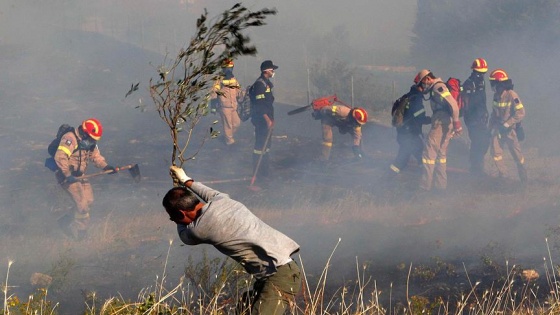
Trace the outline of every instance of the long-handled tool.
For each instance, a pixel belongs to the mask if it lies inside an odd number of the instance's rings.
[[[124,166],[116,167],[115,170],[117,172],[128,169],[131,175],[136,182],[140,182],[141,178],[140,172],[138,164],[130,164]],[[85,179],[101,175],[113,173],[113,170],[106,170],[100,172],[81,176],[76,178],[79,180],[84,179]]]
[[[303,112],[307,110],[313,106],[314,105],[310,104],[305,106],[304,106],[287,112],[287,114],[291,116],[292,115],[297,114]]]
[[[253,172],[253,175],[251,179],[250,186],[247,188],[253,191],[260,191],[260,187],[254,185],[255,180],[259,170],[263,156],[266,154],[266,150],[268,145],[269,140],[271,137],[273,128],[271,126],[268,131],[261,153],[257,161],[257,163]]]
[[[244,178],[227,179],[217,180],[205,181],[201,181],[202,183],[207,184],[217,184],[226,183],[244,181],[248,181],[252,179],[248,177],[242,177]]]

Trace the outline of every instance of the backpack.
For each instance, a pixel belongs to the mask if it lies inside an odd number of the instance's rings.
[[[246,121],[251,117],[251,106],[253,95],[252,97],[253,91],[253,85],[251,85],[246,88],[244,93],[243,94],[243,95],[238,101],[237,113],[241,121],[245,122]]]
[[[247,86],[243,95],[238,101],[237,113],[241,121],[246,122],[251,116],[252,108],[252,104],[255,102],[254,87],[257,81],[262,81],[262,79],[260,78],[252,85]],[[263,80],[263,84],[265,84]]]
[[[459,116],[462,117],[463,115],[463,111],[464,105],[462,97],[462,87],[461,82],[458,78],[450,77],[445,83],[449,91],[455,100],[456,100],[459,111]]]
[[[404,122],[404,113],[407,107],[409,106],[410,102],[410,98],[409,93],[407,93],[402,96],[393,103],[393,106],[391,111],[392,119],[392,126],[398,128],[403,126]]]
[[[314,111],[318,111],[322,108],[324,107],[333,105],[336,102],[340,102],[338,99],[336,94],[332,95],[331,95],[319,98],[313,100],[311,104]]]
[[[45,160],[45,166],[54,172],[59,168],[54,160],[54,155],[55,155],[63,135],[69,132],[75,132],[74,128],[67,124],[62,124],[59,128],[55,137],[48,146],[47,151],[50,157]]]

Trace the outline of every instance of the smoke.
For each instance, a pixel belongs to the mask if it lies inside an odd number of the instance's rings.
[[[255,28],[248,33],[259,51],[257,56],[237,59],[234,72],[243,85],[251,84],[259,74],[259,63],[268,58],[280,67],[274,80],[278,108],[273,151],[277,177],[272,192],[252,195],[239,185],[216,187],[247,204],[257,215],[301,244],[301,260],[311,276],[321,273],[340,237],[341,241],[331,260],[333,280],[349,280],[354,276],[356,260],[371,263],[374,278],[384,278],[386,287],[391,280],[382,273],[401,279],[403,271],[396,266],[430,261],[437,256],[447,261],[476,263],[481,255],[540,263],[545,231],[557,218],[557,158],[560,151],[554,140],[559,136],[556,97],[560,65],[554,53],[560,46],[559,41],[547,42],[547,36],[537,39],[518,31],[491,38],[492,45],[465,47],[459,58],[448,65],[424,56],[426,63],[415,62],[410,50],[417,2],[409,0],[379,2],[365,1],[250,1],[243,4],[250,8],[277,7],[278,14],[269,18],[266,26]],[[168,262],[169,282],[177,283],[188,255],[202,256],[201,249],[180,246],[174,228],[162,212],[160,201],[170,182],[167,171],[170,156],[168,131],[154,110],[146,87],[164,58],[172,58],[190,39],[196,20],[206,7],[212,16],[232,6],[236,1],[57,1],[9,0],[0,3],[0,99],[2,106],[0,144],[3,148],[0,161],[0,234],[3,238],[0,274],[6,274],[7,260],[15,260],[9,279],[19,293],[32,291],[27,281],[33,272],[49,273],[58,279],[56,290],[70,309],[78,309],[84,304],[79,290],[100,290],[106,295],[121,293],[132,298],[164,271],[170,239],[175,239]],[[414,192],[420,172],[412,166],[393,184],[381,179],[397,150],[394,130],[375,123],[364,126],[364,149],[371,159],[352,165],[349,135],[335,135],[334,164],[323,167],[313,163],[321,147],[321,125],[305,113],[288,118],[286,111],[307,102],[307,71],[317,60],[336,59],[354,66],[404,66],[405,71],[377,71],[372,79],[392,88],[393,99],[407,92],[416,71],[406,67],[432,69],[437,76],[468,78],[471,61],[478,57],[486,58],[491,68],[506,68],[527,110],[525,150],[532,186],[526,193],[518,191],[515,181],[499,189],[492,180],[479,182],[461,171],[468,166],[467,136],[452,143],[449,156],[449,191],[445,196],[434,195],[415,200]],[[52,174],[42,166],[47,146],[61,123],[76,125],[87,117],[98,117],[106,128],[99,148],[113,166],[139,162],[144,182],[135,186],[125,174],[101,177],[94,182],[95,204],[92,214],[94,227],[89,241],[77,244],[65,239],[58,229],[56,218],[73,204],[56,183]],[[211,142],[190,165],[189,172],[208,180],[250,174],[251,162],[245,153],[252,149],[252,126],[247,122],[240,127],[240,140],[246,151],[225,154],[218,142]],[[125,98],[130,85],[140,82],[140,90]],[[387,113],[370,113],[376,121],[387,120]],[[218,117],[212,116],[202,122],[203,129]],[[213,249],[207,248],[211,254],[220,257]]]

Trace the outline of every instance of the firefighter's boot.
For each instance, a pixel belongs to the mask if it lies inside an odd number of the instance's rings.
[[[320,160],[324,162],[329,161],[331,152],[332,144],[333,143],[330,143],[324,142],[322,146],[322,153],[320,159]]]
[[[518,164],[518,171],[520,180],[523,185],[526,185],[528,180],[527,171],[524,165],[522,164]]]

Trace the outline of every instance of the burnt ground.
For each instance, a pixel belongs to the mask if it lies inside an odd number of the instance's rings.
[[[14,293],[24,296],[33,290],[28,278],[36,272],[52,275],[53,279],[50,295],[65,311],[83,308],[84,297],[94,290],[100,299],[119,294],[134,300],[142,289],[156,285],[163,277],[170,288],[177,283],[189,256],[199,258],[204,251],[216,256],[216,251],[206,246],[189,248],[180,245],[173,226],[166,218],[160,204],[163,195],[171,185],[168,170],[171,155],[168,131],[153,109],[145,90],[147,78],[154,71],[147,64],[162,58],[91,34],[83,34],[71,41],[62,38],[57,52],[42,52],[46,62],[35,62],[35,55],[18,46],[2,46],[1,71],[11,75],[2,81],[0,99],[2,106],[0,141],[2,148],[0,234],[2,238],[0,273],[5,275],[9,260],[14,262],[10,269],[9,283]],[[417,195],[416,188],[420,175],[419,167],[412,161],[410,167],[391,183],[382,177],[396,152],[395,131],[383,125],[383,113],[374,114],[376,122],[364,126],[364,147],[367,157],[360,161],[353,161],[349,135],[336,135],[332,162],[324,166],[316,160],[321,146],[320,122],[312,120],[309,112],[289,117],[285,113],[295,105],[276,104],[276,124],[271,155],[272,178],[257,193],[248,189],[249,180],[217,183],[211,185],[243,202],[265,221],[294,238],[301,246],[300,259],[312,284],[329,263],[329,290],[333,291],[357,279],[356,266],[367,265],[366,275],[376,281],[377,288],[386,292],[392,287],[392,299],[401,301],[406,292],[408,271],[411,267],[410,294],[451,299],[470,289],[468,278],[482,281],[482,288],[490,287],[507,273],[506,266],[539,270],[542,288],[546,286],[542,256],[547,256],[545,237],[549,237],[552,259],[557,256],[558,176],[559,156],[541,156],[529,137],[523,145],[529,167],[530,182],[526,189],[520,188],[510,159],[511,180],[502,184],[493,178],[490,159],[487,164],[489,176],[475,179],[465,171],[468,143],[465,136],[452,142],[449,151],[449,190],[444,194]],[[92,178],[96,199],[92,212],[92,228],[86,240],[78,242],[68,239],[57,227],[56,219],[71,208],[71,201],[57,185],[52,174],[43,165],[47,146],[61,123],[77,124],[88,116],[99,117],[106,129],[99,146],[112,165],[139,164],[144,180],[135,184],[127,173]],[[203,182],[250,178],[253,129],[247,121],[239,128],[237,150],[227,150],[218,138],[206,142],[194,160],[187,162],[185,168],[192,177]],[[143,82],[144,90],[124,99],[131,82]],[[216,117],[210,116],[199,123],[200,136]],[[82,51],[76,42],[93,44]],[[520,277],[515,277],[516,283],[525,284]]]

